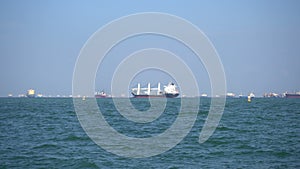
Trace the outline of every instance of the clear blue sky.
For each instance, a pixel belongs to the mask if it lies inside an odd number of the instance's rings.
[[[272,91],[280,93],[287,91],[291,92],[300,90],[300,42],[300,1],[280,0],[234,1],[236,0],[220,1],[180,1],[174,2],[170,0],[158,1],[108,1],[104,2],[98,1],[48,1],[30,0],[26,1],[9,0],[0,2],[0,96],[6,96],[9,92],[15,95],[25,93],[27,89],[34,88],[39,93],[57,95],[71,95],[73,69],[80,50],[89,37],[98,29],[113,20],[123,16],[139,12],[164,12],[179,16],[188,20],[200,28],[212,42],[217,50],[225,68],[228,91],[247,94],[253,90],[257,95]],[[96,89],[107,89],[109,85],[106,81],[108,77],[99,76],[102,80],[96,79]],[[210,91],[207,77],[202,77],[201,71],[197,77],[203,84],[201,91],[206,92]]]

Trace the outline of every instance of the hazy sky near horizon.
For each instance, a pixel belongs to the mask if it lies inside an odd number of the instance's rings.
[[[0,1],[0,96],[5,96],[9,93],[16,95],[26,92],[29,88],[33,88],[39,93],[57,95],[68,95],[72,93],[72,80],[75,63],[81,49],[90,36],[100,28],[111,21],[126,15],[143,12],[160,12],[172,14],[188,20],[204,32],[215,47],[224,66],[227,83],[228,92],[242,93],[246,94],[252,91],[259,95],[265,92],[276,92],[281,93],[287,91],[292,92],[300,90],[300,42],[300,1],[292,0],[283,1],[279,0],[245,0],[237,1],[233,0],[223,1],[157,1],[88,1],[73,1],[69,0],[63,1],[46,1],[30,0],[26,1],[14,0]],[[96,90],[109,90],[109,77],[99,75],[100,80],[96,78]],[[157,41],[156,37],[149,37],[147,43],[147,37],[135,38],[134,43],[142,43],[142,47],[151,46]],[[209,92],[209,82],[200,72],[196,77],[201,85],[202,81],[201,92]],[[110,64],[108,59],[106,64],[109,73],[116,69],[107,65],[115,65],[114,63]],[[174,42],[169,43],[174,43],[173,50],[179,50]],[[149,81],[155,83],[155,78]],[[191,69],[198,69],[192,65]]]

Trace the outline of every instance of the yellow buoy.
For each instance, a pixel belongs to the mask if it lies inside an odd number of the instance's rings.
[[[248,96],[248,102],[251,102],[251,96]]]

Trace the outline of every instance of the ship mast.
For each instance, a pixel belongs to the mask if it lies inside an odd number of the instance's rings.
[[[150,94],[150,83],[148,83],[148,90],[147,91],[149,96]]]
[[[140,93],[140,83],[138,83],[137,95],[141,94]]]
[[[160,83],[158,83],[157,94],[158,96],[160,93]]]

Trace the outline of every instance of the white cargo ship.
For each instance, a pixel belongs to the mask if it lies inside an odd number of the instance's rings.
[[[173,83],[169,83],[166,87],[165,85],[163,90],[161,90],[160,83],[158,83],[157,88],[151,88],[150,83],[147,84],[149,85],[145,88],[141,88],[140,82],[139,84],[138,82],[137,88],[132,88],[131,92],[134,97],[137,98],[143,98],[156,97],[161,98],[159,97],[173,98],[177,97],[179,94],[179,92],[176,85]]]

